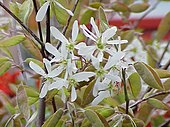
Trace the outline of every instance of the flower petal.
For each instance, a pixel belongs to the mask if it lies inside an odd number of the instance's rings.
[[[50,61],[45,58],[43,59],[43,63],[44,63],[46,68],[49,74],[51,71],[51,65]]]
[[[53,78],[59,75],[63,70],[63,66],[60,66],[56,68],[50,72],[47,76],[48,77]]]
[[[40,98],[44,98],[46,95],[48,91],[48,84],[44,84],[42,88],[39,96]]]
[[[100,38],[100,33],[98,28],[95,22],[93,17],[92,16],[90,22],[98,38]]]
[[[99,95],[92,101],[92,104],[93,106],[98,104],[104,99],[110,96],[110,92],[108,91],[101,91],[100,93],[99,91]]]
[[[103,60],[103,55],[104,55],[102,51],[99,51],[98,56],[97,54],[97,58],[99,61],[100,62],[104,61]]]
[[[77,38],[79,30],[78,25],[78,21],[76,19],[73,24],[72,31],[72,41],[75,42]]]
[[[75,79],[76,79],[77,82],[85,81],[89,81],[89,78],[95,75],[95,73],[93,72],[80,72],[75,74],[71,77]]]
[[[107,41],[107,44],[124,44],[129,42],[126,40],[110,40],[112,41]]]
[[[48,86],[48,90],[56,89],[60,90],[63,86],[67,86],[68,82],[66,80],[59,78],[57,80]]]
[[[99,67],[100,63],[98,59],[92,55],[91,57],[92,63],[92,65],[96,68],[94,69],[99,69]]]
[[[97,79],[94,85],[93,90],[93,96],[96,97],[98,93],[98,87],[100,83],[100,78],[97,78]]]
[[[29,65],[31,68],[32,69],[37,73],[43,76],[47,75],[46,74],[44,70],[38,65],[31,61],[29,64]]]
[[[44,3],[38,11],[36,17],[36,21],[38,22],[42,21],[46,14],[48,7],[50,3],[50,1],[48,1]]]
[[[74,14],[72,13],[73,12],[63,7],[59,2],[55,1],[54,1],[56,4],[57,5],[68,13],[69,15],[74,16]]]
[[[71,102],[74,102],[77,98],[77,94],[74,86],[72,86],[71,93]]]
[[[61,59],[62,58],[62,54],[55,48],[57,47],[55,47],[51,44],[50,43],[46,43],[45,46],[46,50],[50,53],[55,56],[56,59]]]
[[[102,38],[101,39],[103,43],[107,43],[105,42],[107,41],[116,34],[117,28],[118,27],[112,27],[108,29],[102,34]]]
[[[56,28],[53,26],[51,26],[50,29],[53,36],[60,41],[67,44],[68,43],[69,43],[65,36]]]

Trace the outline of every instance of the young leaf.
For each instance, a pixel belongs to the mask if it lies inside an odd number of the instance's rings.
[[[20,43],[25,40],[25,36],[23,35],[18,35],[11,37],[7,39],[1,41],[0,43],[0,47],[8,47],[16,45]]]
[[[9,61],[10,60],[6,57],[0,57],[0,63]]]
[[[168,32],[170,29],[170,13],[169,11],[161,21],[158,28],[156,38],[158,41],[162,39]]]
[[[106,127],[104,125],[96,113],[92,110],[89,109],[84,112],[84,113],[88,120],[89,120],[93,127]]]
[[[107,18],[104,11],[102,7],[99,8],[99,13],[100,27],[102,31],[104,31],[110,27],[108,27],[109,25],[107,19]]]
[[[91,10],[86,10],[82,16],[80,20],[80,24],[88,24],[90,20],[90,18],[95,16],[95,12]]]
[[[42,69],[44,67],[43,63],[40,61],[36,59],[32,58],[28,58],[24,61],[28,63],[32,61],[33,62],[40,66]]]
[[[162,83],[158,75],[154,70],[153,68],[146,64],[142,62],[136,62],[134,65],[135,68],[138,73],[145,83],[147,83],[150,87],[158,89],[161,89],[162,91],[163,87]]]
[[[170,78],[170,71],[169,70],[165,70],[159,69],[154,68],[155,72],[156,71],[160,78]]]
[[[169,108],[166,104],[161,101],[154,98],[151,98],[147,100],[147,103],[151,105],[155,108],[161,109],[164,110],[169,110]]]
[[[25,88],[26,93],[28,97],[39,98],[39,93],[33,88],[29,86],[24,85],[23,87]]]
[[[147,3],[135,3],[137,4],[132,4],[130,7],[131,12],[138,13],[142,12],[148,9],[149,8],[149,4]]]
[[[25,119],[28,120],[30,117],[30,108],[28,104],[28,99],[25,89],[23,85],[20,85],[17,91],[17,103],[21,113],[23,114]]]
[[[4,74],[5,72],[9,70],[12,65],[10,61],[6,61],[8,62],[4,62],[0,67],[0,76]]]
[[[128,12],[129,10],[128,6],[125,4],[118,2],[113,2],[112,9],[117,12]]]
[[[48,118],[42,126],[43,127],[55,127],[61,118],[63,114],[63,109],[60,109],[58,110],[52,115]]]
[[[135,98],[138,96],[141,90],[141,81],[139,76],[138,73],[134,72],[136,73],[131,74],[128,79],[131,90],[132,93]]]

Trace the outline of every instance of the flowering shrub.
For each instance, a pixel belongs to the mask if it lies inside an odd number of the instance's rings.
[[[84,8],[85,3],[80,0],[62,1],[58,0],[38,1],[26,0],[22,3],[10,2],[10,8],[9,10],[1,0],[0,6],[13,17],[13,26],[7,23],[6,26],[13,28],[12,37],[7,34],[11,29],[1,29],[2,38],[0,42],[0,48],[2,52],[0,67],[2,71],[0,75],[4,74],[9,68],[18,68],[22,71],[20,85],[16,87],[16,96],[13,102],[2,93],[0,93],[3,111],[2,116],[3,118],[1,124],[5,126],[12,126],[63,127],[123,127],[130,126],[134,127],[153,126],[165,126],[169,124],[169,119],[160,115],[167,116],[169,108],[168,101],[169,93],[170,73],[168,69],[170,64],[169,60],[164,60],[169,54],[169,42],[165,45],[160,42],[169,30],[169,12],[161,22],[157,32],[157,37],[149,44],[145,43],[140,33],[137,28],[141,19],[133,24],[129,20],[130,13],[139,13],[149,9],[149,2],[145,1],[140,3],[136,3],[132,0],[122,1],[109,1],[105,3],[99,2],[89,2],[88,7]],[[122,19],[128,23],[128,30],[124,30],[110,25],[107,17],[109,14],[116,13],[120,15]],[[27,26],[30,15],[34,8],[36,13],[35,19],[38,26],[38,36]],[[16,62],[16,57],[9,50],[10,46],[15,46],[19,63]],[[41,83],[39,92],[36,89],[35,82]],[[43,20],[46,20],[45,27],[41,27]],[[21,46],[28,52],[22,53]],[[27,57],[23,55],[28,53],[33,57]],[[16,20],[21,25],[21,29],[16,23]],[[67,8],[70,4],[72,11]],[[150,10],[142,17],[144,18]],[[151,9],[154,9],[159,2]],[[39,10],[36,5],[40,5]],[[163,27],[165,24],[167,28]]]

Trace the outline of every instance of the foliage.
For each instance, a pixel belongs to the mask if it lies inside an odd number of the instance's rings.
[[[13,1],[8,4],[10,9],[6,8],[5,1],[0,0],[0,6],[13,17],[11,18],[2,14],[2,24],[0,23],[0,94],[0,125],[7,127],[22,127],[20,126],[33,127],[98,127],[147,127],[168,126],[169,120],[169,113],[170,75],[169,64],[169,42],[162,42],[164,37],[170,29],[169,24],[170,12],[163,18],[154,37],[148,41],[143,39],[141,30],[138,29],[139,22],[157,6],[162,1],[158,1],[153,8],[148,1],[144,0],[139,3],[133,0],[117,0],[112,2],[111,0],[100,2],[94,0],[90,1],[76,0],[42,0],[38,1],[34,0],[25,0],[22,2]],[[119,28],[109,24],[109,16],[117,13],[125,24]],[[141,13],[144,13],[141,19],[134,22],[130,22],[130,15],[134,13]],[[37,21],[32,25],[36,26],[33,31],[29,23],[33,18]],[[8,71],[13,71],[16,70],[20,72],[9,76]],[[36,14],[34,16],[33,8]],[[10,51],[13,47],[14,51]],[[19,76],[18,80],[15,79]]]

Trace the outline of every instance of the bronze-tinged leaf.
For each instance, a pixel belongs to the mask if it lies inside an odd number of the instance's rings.
[[[150,5],[147,3],[135,3],[137,4],[132,4],[130,7],[130,11],[134,13],[139,13],[144,11],[148,9]]]
[[[63,109],[59,108],[61,109],[59,109],[52,115],[46,120],[42,126],[43,127],[55,127],[61,118],[63,114]]]
[[[22,43],[26,50],[30,53],[37,59],[41,61],[42,60],[42,56],[40,50],[37,46],[37,45],[34,44],[36,43],[32,42],[34,41],[28,38],[26,40],[22,42]]]
[[[112,7],[111,7],[114,11],[119,12],[128,12],[129,10],[128,6],[126,4],[118,2],[113,2]]]
[[[169,110],[170,108],[163,102],[159,100],[154,98],[151,98],[147,100],[147,103],[154,107],[155,108],[156,108],[164,110]]]
[[[25,40],[25,36],[23,35],[17,35],[12,37],[11,37],[1,41],[0,43],[0,47],[7,47],[14,46],[24,41]]]
[[[158,28],[156,38],[159,42],[169,31],[170,29],[170,13],[169,11],[161,21]]]
[[[136,62],[134,65],[135,68],[138,73],[145,83],[147,83],[150,87],[158,89],[163,90],[164,88],[160,79],[160,78],[153,68],[146,64],[142,62]]]
[[[132,95],[136,98],[137,98],[141,90],[141,84],[140,75],[139,77],[138,73],[135,72],[131,74],[128,79],[129,84],[131,89]]]
[[[17,103],[21,113],[23,114],[25,119],[28,120],[30,117],[30,108],[28,104],[28,99],[25,89],[23,85],[20,85],[17,91],[17,96],[16,94],[17,99]]]

